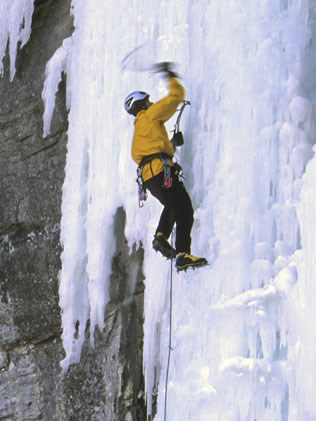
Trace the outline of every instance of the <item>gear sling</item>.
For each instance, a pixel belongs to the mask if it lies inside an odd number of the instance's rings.
[[[171,156],[165,153],[158,153],[146,156],[145,156],[140,163],[137,169],[137,179],[136,179],[138,186],[138,191],[139,207],[144,207],[144,201],[146,201],[148,196],[146,188],[143,181],[142,175],[142,171],[144,166],[149,163],[152,174],[154,176],[151,166],[151,162],[155,159],[161,159],[164,164],[164,180],[163,187],[167,189],[172,187],[173,182],[171,172],[171,167],[170,163],[172,158]]]

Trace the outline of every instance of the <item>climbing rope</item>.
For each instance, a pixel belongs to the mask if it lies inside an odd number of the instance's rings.
[[[165,389],[164,415],[164,421],[167,421],[167,406],[168,392],[168,388],[169,372],[171,355],[172,347],[172,307],[173,285],[173,259],[171,259],[170,280],[170,289],[169,293],[170,297],[169,318],[169,340],[168,353],[167,368],[166,372]],[[172,231],[171,241],[172,247],[173,245],[173,233]]]

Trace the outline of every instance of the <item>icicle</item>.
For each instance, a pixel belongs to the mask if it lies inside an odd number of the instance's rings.
[[[124,124],[120,111],[125,111],[116,104],[122,104],[122,91],[121,82],[116,76],[120,74],[119,61],[113,63],[113,57],[117,57],[117,47],[112,38],[103,36],[110,27],[119,28],[120,17],[110,5],[97,0],[87,1],[73,1],[73,9],[75,30],[70,38],[66,39],[46,66],[46,78],[42,95],[45,107],[44,120],[44,136],[49,135],[56,93],[62,72],[67,72],[66,90],[69,126],[65,178],[63,188],[61,225],[62,261],[62,268],[59,275],[60,285],[60,305],[62,312],[63,342],[67,357],[60,363],[65,371],[71,363],[79,362],[88,319],[90,323],[90,341],[93,347],[95,328],[104,329],[105,307],[109,300],[109,285],[111,272],[112,258],[116,248],[116,240],[114,234],[114,221],[117,209],[121,204],[121,196],[120,183],[127,166],[122,158],[127,155],[129,145],[126,139],[128,119]],[[126,194],[126,199],[131,195]]]
[[[43,136],[46,137],[50,132],[51,122],[55,105],[55,99],[58,88],[59,83],[61,80],[63,72],[67,73],[67,63],[68,55],[70,54],[72,45],[72,38],[70,37],[63,41],[63,45],[59,48],[58,48],[53,56],[49,61],[46,66],[45,78],[44,87],[42,93],[42,97],[44,104],[44,109],[43,122],[44,120]]]
[[[16,69],[15,66],[18,44],[20,43],[20,49],[24,46],[30,38],[32,17],[34,8],[34,0],[2,0],[0,4],[0,75],[3,75],[3,60],[5,55],[8,42],[9,40],[10,70],[10,81],[14,79]]]

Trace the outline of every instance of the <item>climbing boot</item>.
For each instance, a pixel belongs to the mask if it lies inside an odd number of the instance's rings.
[[[172,259],[176,257],[176,250],[170,245],[165,236],[163,233],[158,232],[154,237],[153,243],[153,248],[157,251],[161,253],[162,255],[168,259]]]
[[[195,268],[207,265],[208,263],[206,259],[204,258],[196,257],[186,253],[179,253],[177,256],[176,263],[176,267],[178,272],[183,270],[187,271],[186,270],[190,268]]]

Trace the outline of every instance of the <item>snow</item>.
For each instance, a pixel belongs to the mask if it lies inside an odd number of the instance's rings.
[[[63,248],[60,290],[65,358],[61,363],[64,370],[79,361],[86,325],[90,319],[90,338],[92,345],[95,328],[103,329],[112,257],[116,248],[113,226],[117,209],[122,205],[127,215],[125,233],[130,247],[143,243],[145,251],[144,271],[145,277],[144,371],[148,414],[151,414],[152,390],[158,388],[158,405],[155,421],[163,421],[169,332],[170,281],[173,285],[171,366],[169,375],[167,420],[230,421],[311,421],[316,419],[316,359],[313,354],[316,344],[315,316],[316,276],[315,188],[316,178],[315,137],[316,133],[315,42],[315,7],[310,0],[293,1],[273,0],[236,2],[232,0],[170,1],[130,1],[72,0],[75,32],[54,54],[47,66],[43,91],[44,111],[44,136],[49,136],[56,92],[63,72],[67,75],[67,106],[69,110],[68,150],[63,191],[61,237]],[[165,81],[147,72],[151,62],[176,61],[191,105],[181,119],[186,143],[177,153],[186,175],[185,183],[194,203],[193,253],[208,258],[210,265],[197,271],[176,274],[171,265],[153,252],[151,243],[161,207],[152,197],[142,210],[138,209],[135,167],[130,156],[133,119],[124,112],[123,101],[129,92],[138,89],[150,92],[153,101],[166,93]],[[1,7],[13,16],[14,30],[0,24],[0,54],[2,58],[9,33],[14,46],[20,38],[26,41],[29,32],[19,33],[22,16],[30,16],[31,2],[2,2]],[[140,49],[121,66],[121,59],[140,44]],[[169,131],[173,127],[174,119],[166,124]]]

